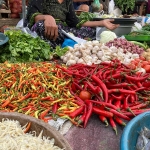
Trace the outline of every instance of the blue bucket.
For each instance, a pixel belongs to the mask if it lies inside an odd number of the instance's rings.
[[[132,119],[126,126],[123,131],[120,142],[120,150],[136,150],[136,146],[138,135],[139,137],[139,132],[145,127],[149,128],[150,130],[150,111],[148,112],[146,112],[139,115]]]
[[[0,46],[3,45],[8,42],[9,38],[5,35],[2,33],[0,33]]]

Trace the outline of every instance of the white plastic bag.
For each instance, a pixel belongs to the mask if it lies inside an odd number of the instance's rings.
[[[108,8],[108,13],[111,14],[113,12],[114,8],[115,5],[114,0],[110,0]]]

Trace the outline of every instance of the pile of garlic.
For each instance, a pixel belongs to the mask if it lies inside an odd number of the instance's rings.
[[[79,63],[90,65],[95,64],[99,64],[102,62],[106,61],[110,61],[113,59],[117,59],[121,61],[121,62],[125,64],[129,64],[130,62],[136,58],[139,58],[139,55],[137,54],[133,54],[129,52],[124,53],[124,50],[121,48],[117,48],[114,46],[108,47],[104,44],[103,44],[96,40],[92,40],[94,41],[88,41],[84,43],[80,44],[76,44],[75,43],[74,48],[70,47],[66,54],[63,56],[61,56],[61,58],[66,65],[68,66]]]

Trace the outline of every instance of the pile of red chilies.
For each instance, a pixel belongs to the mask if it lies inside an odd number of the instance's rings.
[[[132,70],[125,65],[121,63],[117,60],[113,60],[111,63],[105,62],[100,63],[102,64],[96,65],[94,64],[90,66],[82,64],[76,64],[66,68],[58,66],[60,68],[70,76],[72,76],[72,84],[70,87],[70,91],[76,98],[76,103],[81,106],[76,110],[70,114],[70,118],[77,118],[78,124],[85,128],[92,114],[94,113],[98,115],[100,120],[108,125],[108,121],[117,134],[117,129],[116,122],[120,125],[125,125],[125,120],[129,121],[135,116],[139,114],[150,110],[149,106],[150,86],[150,82],[149,73],[144,74],[141,72],[137,72],[134,70]],[[84,101],[80,99],[78,95],[82,90],[86,90],[92,94],[92,99]]]

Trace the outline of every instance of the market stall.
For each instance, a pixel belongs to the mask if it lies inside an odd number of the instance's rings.
[[[113,31],[109,31],[105,28],[97,28],[96,40],[87,39],[82,39],[64,31],[64,33],[71,43],[64,41],[63,45],[57,46],[55,48],[51,47],[49,43],[43,40],[28,29],[20,28],[4,28],[4,34],[0,34],[0,77],[1,81],[0,86],[0,112],[16,112],[28,115],[41,120],[54,127],[62,134],[69,143],[73,150],[115,150],[120,148],[120,140],[125,126],[135,117],[142,113],[150,111],[149,103],[150,67],[150,52],[149,48],[150,34],[150,29],[149,18],[145,16],[138,22],[139,17],[131,16],[125,19],[123,15],[115,16],[115,14],[109,14],[84,12],[78,17],[84,21],[91,20],[102,20],[110,18],[115,18],[113,23],[121,25]],[[25,7],[23,7],[23,21],[25,18]]]

